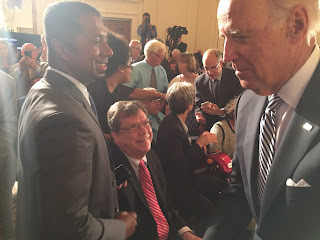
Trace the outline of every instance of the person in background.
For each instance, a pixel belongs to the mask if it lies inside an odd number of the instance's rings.
[[[129,44],[131,56],[132,59],[131,62],[132,63],[138,62],[143,60],[142,58],[140,61],[140,54],[142,50],[142,45],[140,41],[138,40],[131,40]]]
[[[0,70],[0,197],[0,239],[6,240],[11,239],[15,239],[15,233],[13,223],[12,202],[12,188],[16,179],[17,158],[14,150],[17,136],[18,128],[17,100],[14,79]]]
[[[225,112],[223,108],[231,99],[240,94],[243,90],[238,79],[235,74],[234,70],[227,68],[223,68],[222,54],[219,50],[215,49],[208,49],[203,56],[203,64],[205,71],[205,73],[199,76],[195,81],[196,94],[195,99],[195,103],[197,119],[201,124],[205,124],[205,128],[208,132],[212,128],[213,124],[221,119]]]
[[[146,45],[144,49],[144,53],[146,57],[143,61],[133,64],[133,68],[129,82],[124,85],[131,87],[144,89],[142,88],[151,87],[156,88],[158,92],[165,93],[168,87],[168,82],[167,75],[165,69],[161,65],[163,58],[164,60],[165,49],[165,45],[157,40],[150,40]]]
[[[88,90],[95,103],[97,111],[99,122],[108,139],[111,139],[110,129],[107,123],[107,113],[111,105],[118,101],[136,99],[142,100],[143,99],[165,99],[165,95],[160,93],[147,91],[140,89],[135,89],[122,84],[130,81],[130,75],[132,70],[130,52],[129,46],[124,38],[114,33],[108,33],[107,43],[113,50],[113,56],[109,57],[108,62],[108,67],[105,74],[105,78],[96,80],[96,81],[89,84]]]
[[[194,57],[192,53],[181,53],[180,58],[179,56],[178,67],[179,71],[181,74],[177,76],[170,82],[169,87],[174,83],[177,82],[188,82],[194,84],[195,79],[199,76],[195,74],[196,68],[196,62]],[[195,108],[193,107],[192,111],[189,112],[186,119],[186,124],[188,127],[190,137],[191,136],[200,136],[200,135],[204,130],[204,125],[200,126],[202,125],[196,120],[195,112]],[[169,113],[168,109],[167,111],[167,115]]]
[[[8,74],[10,73],[9,69],[11,65],[13,65],[15,62],[15,58],[11,51],[10,46],[7,42],[6,40],[1,40],[0,38],[0,70]]]
[[[20,98],[27,95],[29,90],[33,84],[33,79],[39,79],[44,76],[44,74],[48,66],[47,62],[41,62],[37,61],[38,55],[38,51],[34,45],[30,43],[26,43],[22,46],[21,53],[22,57],[19,62],[19,66],[12,72],[9,74],[15,79],[16,83],[17,94],[18,98]]]
[[[215,134],[217,137],[217,142],[215,143],[211,143],[209,146],[208,152],[210,153],[219,152],[223,152],[229,155],[232,160],[234,154],[235,148],[235,109],[237,102],[237,98],[233,98],[235,99],[230,100],[224,109],[225,111],[224,119],[220,121],[215,123],[211,129],[210,132]]]
[[[150,14],[146,12],[146,13],[143,14],[142,24],[138,26],[137,33],[141,38],[140,41],[142,45],[142,47],[141,56],[143,53],[144,47],[147,42],[155,38],[157,38],[157,32],[156,27],[155,25],[151,25],[151,19]]]
[[[162,120],[166,116],[160,111],[163,109],[165,102],[165,100],[161,99],[151,99],[147,100],[141,100],[142,104],[143,104],[147,111],[147,116],[150,121],[150,125],[153,133],[153,143],[156,143],[157,137],[157,133]],[[144,88],[144,90],[152,92],[157,92],[157,90],[153,88]]]
[[[193,84],[185,82],[176,82],[168,90],[166,97],[171,113],[164,118],[159,127],[156,146],[168,185],[169,198],[173,201],[180,213],[188,219],[195,218],[196,225],[195,226],[197,235],[202,236],[215,210],[214,203],[218,198],[220,193],[227,187],[227,182],[215,176],[211,176],[203,174],[196,174],[194,170],[200,168],[206,153],[206,147],[211,143],[217,141],[216,136],[208,132],[203,132],[195,142],[191,142],[188,133],[188,128],[185,123],[188,113],[193,109],[195,92]],[[191,225],[191,221],[187,224]]]
[[[44,21],[46,41],[48,48],[48,62],[50,66],[43,78],[31,88],[22,107],[19,121],[18,148],[20,164],[17,212],[17,240],[63,239],[78,240],[84,239],[88,240],[105,239],[122,240],[130,237],[134,232],[136,225],[136,212],[119,212],[117,189],[113,163],[110,158],[108,146],[98,121],[94,104],[87,90],[88,84],[96,79],[103,78],[107,67],[108,57],[112,56],[113,52],[106,42],[107,30],[103,23],[101,15],[96,9],[85,3],[72,1],[52,3],[45,12]]]
[[[40,59],[39,57],[40,62],[47,62],[47,49],[46,38],[45,34],[42,34],[41,37],[42,50],[41,52]]]
[[[316,37],[320,31],[320,9],[318,0],[286,0],[280,1],[220,0],[217,13],[220,36],[224,39],[224,62],[231,62],[241,83],[247,90],[239,97],[236,114],[236,148],[233,160],[230,187],[218,205],[218,211],[212,217],[213,224],[206,233],[204,239],[227,240],[236,239],[242,229],[246,227],[253,216],[256,222],[254,240],[318,240],[320,235],[320,177],[319,173],[320,165],[320,108],[317,106],[320,100],[319,90],[320,86],[320,50],[316,43]]]

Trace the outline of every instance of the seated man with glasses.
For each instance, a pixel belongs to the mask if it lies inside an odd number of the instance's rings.
[[[133,68],[130,79],[130,82],[124,85],[135,88],[142,88],[151,87],[157,89],[158,92],[163,93],[167,92],[168,84],[168,80],[167,75],[165,69],[161,65],[162,60],[164,59],[165,49],[165,45],[157,40],[150,40],[145,46],[144,50],[145,58],[143,61],[133,64]]]
[[[161,111],[163,109],[165,102],[163,99],[148,99],[144,100],[141,100],[148,113],[147,116],[151,123],[150,125],[153,133],[153,144],[155,144],[156,143],[157,135],[158,130],[161,122],[165,116]],[[157,92],[157,90],[149,87],[150,88],[144,88],[144,90],[151,92]]]
[[[137,226],[134,233],[128,240],[153,239],[160,239],[158,240],[172,239],[179,234],[181,239],[190,240],[201,240],[197,236],[193,235],[189,227],[185,226],[184,221],[175,213],[176,211],[167,201],[166,183],[159,159],[157,155],[151,148],[152,132],[146,110],[140,102],[136,101],[119,101],[111,106],[108,112],[108,122],[114,142],[110,144],[111,155],[113,159],[114,165],[116,167],[122,164],[130,171],[131,175],[127,180],[127,186],[120,189],[118,193],[120,211],[137,212]]]
[[[223,108],[231,99],[240,94],[243,90],[240,84],[239,80],[232,69],[226,68],[223,67],[222,54],[219,50],[215,49],[208,49],[204,54],[202,59],[205,72],[196,79],[195,82],[196,94],[195,99],[196,115],[197,121],[205,125],[205,130],[210,131],[214,123],[221,120],[221,116],[225,113]]]

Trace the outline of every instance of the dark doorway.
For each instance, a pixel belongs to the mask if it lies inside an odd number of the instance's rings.
[[[104,18],[103,21],[105,26],[111,30],[125,37],[125,39],[129,42],[131,38],[130,34],[131,30],[131,19],[127,19],[109,18]]]

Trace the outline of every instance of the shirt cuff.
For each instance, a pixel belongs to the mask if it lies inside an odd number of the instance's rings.
[[[178,232],[179,236],[182,237],[182,235],[186,232],[192,232],[193,234],[193,231],[187,226],[185,226],[181,228]]]

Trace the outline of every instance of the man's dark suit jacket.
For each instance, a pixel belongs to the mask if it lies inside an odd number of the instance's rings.
[[[118,209],[117,190],[115,185],[113,167],[109,159],[108,148],[97,118],[88,102],[78,88],[69,80],[52,70],[47,70],[44,78],[34,85],[27,96],[21,112],[18,142],[21,170],[19,180],[17,215],[17,239],[26,240],[61,239],[93,239],[125,239],[125,225],[119,220],[115,220],[114,217]]]
[[[201,110],[201,103],[208,101],[217,104],[221,108],[225,107],[228,102],[234,97],[239,95],[243,90],[238,79],[235,74],[234,71],[228,68],[222,68],[222,75],[219,86],[218,93],[218,99],[215,93],[215,88],[216,84],[211,82],[215,80],[213,80],[205,73],[199,76],[195,81],[196,94],[195,99],[196,112],[202,113],[206,120],[206,130],[209,131],[215,122],[221,120],[221,117],[217,115],[210,115],[206,113]]]
[[[267,105],[267,97],[257,95],[251,90],[245,91],[241,96],[237,107],[236,138],[236,151],[233,161],[233,171],[231,178],[230,192],[222,200],[221,211],[215,215],[216,225],[209,229],[204,239],[220,239],[227,240],[235,239],[238,230],[247,224],[253,216],[257,222],[257,226],[255,239],[272,240],[315,240],[320,239],[320,176],[319,172],[320,166],[320,108],[314,106],[320,102],[319,90],[320,86],[320,64],[319,64],[303,94],[289,123],[274,158],[265,188],[263,200],[260,208],[257,190],[259,126],[261,117]],[[311,187],[288,187],[286,182],[289,177],[297,184],[303,178]],[[309,123],[313,128],[309,131],[303,128],[305,123]]]
[[[158,236],[157,231],[156,223],[153,217],[139,180],[136,175],[128,159],[127,158],[116,144],[112,143],[111,146],[111,156],[115,161],[115,165],[124,164],[132,174],[128,181],[128,186],[119,190],[119,206],[122,211],[133,211],[137,213],[137,226],[133,235],[129,240],[141,240],[145,239],[152,240],[156,240]],[[161,209],[169,224],[170,232],[169,239],[174,239],[177,235],[178,230],[185,225],[182,219],[176,215],[174,211],[169,210],[167,202],[166,183],[163,174],[160,162],[156,153],[151,149],[147,154],[147,166],[150,172],[153,183],[159,204]]]

